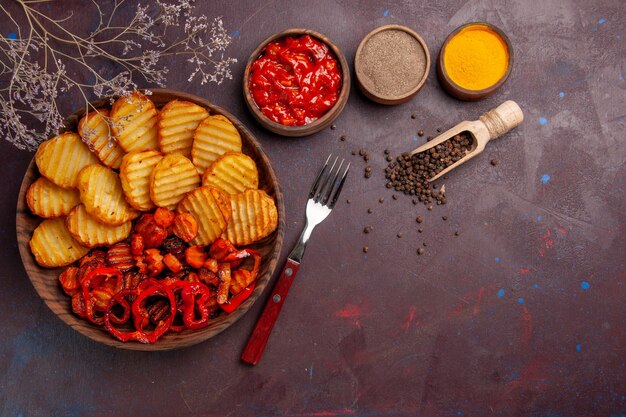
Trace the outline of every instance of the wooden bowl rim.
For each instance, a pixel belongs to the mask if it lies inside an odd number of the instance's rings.
[[[355,54],[355,72],[358,83],[361,89],[367,92],[368,97],[382,104],[399,104],[405,102],[418,93],[424,85],[428,77],[430,70],[430,55],[428,47],[424,39],[417,32],[406,26],[395,24],[391,24],[378,27],[369,32],[361,41]],[[361,80],[360,73],[360,59],[361,52],[365,45],[372,37],[381,32],[388,30],[397,30],[402,31],[410,35],[416,39],[424,51],[426,59],[425,66],[425,70],[417,85],[411,90],[404,94],[396,96],[384,96],[376,93],[367,88]]]
[[[217,113],[226,116],[236,127],[242,136],[244,147],[252,148],[263,164],[273,190],[278,214],[278,227],[270,236],[274,236],[274,242],[270,252],[265,257],[268,263],[266,272],[258,280],[252,295],[232,313],[219,316],[212,325],[200,330],[173,334],[176,340],[166,344],[170,332],[153,344],[144,344],[136,342],[121,342],[114,338],[100,327],[91,324],[75,315],[59,303],[54,303],[42,291],[47,286],[35,282],[31,276],[30,268],[46,273],[54,271],[56,280],[56,274],[61,268],[43,268],[36,263],[27,242],[22,243],[19,238],[21,220],[30,216],[39,218],[31,214],[26,202],[26,192],[31,183],[40,175],[33,157],[24,175],[20,189],[17,205],[16,220],[16,230],[18,237],[18,247],[24,268],[36,292],[55,315],[79,333],[94,341],[108,346],[135,351],[164,351],[184,348],[206,341],[225,330],[241,318],[259,297],[266,287],[274,274],[282,248],[285,226],[285,216],[284,201],[279,182],[272,165],[257,139],[240,121],[229,112],[207,100],[191,94],[176,90],[157,88],[148,88],[152,95],[176,96],[171,98],[192,102],[207,108],[211,114]],[[73,113],[65,119],[66,127],[63,131],[75,129],[71,124],[76,123],[84,113],[84,107]],[[95,108],[110,107],[109,97],[92,101]],[[61,288],[57,285],[58,292],[67,297]]]
[[[350,70],[346,58],[340,49],[326,36],[318,32],[309,29],[301,28],[290,28],[271,35],[262,41],[253,51],[249,57],[244,70],[243,81],[243,89],[244,99],[248,108],[256,119],[266,128],[275,133],[287,136],[305,136],[318,132],[327,126],[338,117],[347,102],[350,91]],[[327,45],[334,53],[341,67],[342,79],[341,91],[338,99],[334,106],[330,109],[321,117],[314,122],[299,126],[286,126],[271,120],[261,111],[250,93],[249,84],[250,68],[253,62],[260,57],[262,52],[269,43],[280,38],[295,35],[308,35],[313,37]]]
[[[509,38],[499,27],[487,22],[476,21],[474,22],[469,22],[458,27],[450,33],[443,43],[438,55],[438,75],[445,80],[444,86],[451,95],[463,100],[476,100],[487,97],[499,89],[507,80],[512,70],[514,61],[514,52]],[[481,90],[471,90],[463,88],[451,80],[445,68],[444,61],[445,50],[451,39],[464,29],[473,26],[481,26],[481,25],[489,28],[498,34],[505,43],[509,54],[507,70],[503,76],[496,83],[491,86]]]

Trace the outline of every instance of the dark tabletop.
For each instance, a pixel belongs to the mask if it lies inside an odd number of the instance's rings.
[[[623,416],[626,411],[625,123],[626,117],[624,28],[626,12],[623,1],[449,1],[445,2],[307,1],[198,1],[199,9],[210,16],[221,15],[234,40],[227,54],[238,59],[232,78],[220,85],[188,83],[184,59],[177,61],[166,86],[200,95],[231,111],[254,132],[274,165],[284,193],[287,225],[281,264],[302,230],[307,191],[317,170],[330,152],[349,158],[354,164],[341,200],[330,217],[315,230],[298,275],[260,364],[254,368],[240,363],[239,355],[267,297],[267,291],[243,319],[215,338],[190,348],[162,353],[129,352],[100,345],[78,334],[55,316],[37,296],[22,266],[15,239],[15,209],[19,186],[32,155],[0,140],[0,166],[3,172],[1,277],[0,286],[0,414],[4,416],[441,416]],[[368,101],[354,86],[345,109],[332,129],[299,140],[271,135],[255,122],[243,103],[240,82],[247,56],[264,37],[290,27],[306,27],[328,35],[343,51],[351,64],[360,39],[376,26],[393,23],[408,25],[423,36],[434,59],[445,37],[458,25],[481,19],[504,29],[514,46],[515,62],[511,77],[499,92],[478,103],[459,102],[442,92],[433,65],[426,86],[408,103],[390,108]],[[526,119],[516,130],[489,144],[484,153],[451,174],[445,182],[448,204],[430,210],[384,188],[384,148],[396,155],[426,141],[416,135],[420,128],[430,135],[477,116],[509,99],[519,102]],[[87,3],[76,0],[41,5],[41,9],[61,18],[69,9],[88,14]],[[364,179],[365,162],[350,151],[368,150],[374,175]],[[421,226],[415,222],[416,214],[425,217]],[[80,19],[80,24],[91,25],[93,19]],[[69,96],[66,114],[74,110]],[[363,227],[372,225],[372,233],[364,234]],[[423,256],[415,251],[426,242]]]

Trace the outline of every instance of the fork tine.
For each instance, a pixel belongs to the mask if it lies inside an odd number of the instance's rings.
[[[318,188],[317,192],[315,194],[314,198],[313,198],[316,203],[320,201],[321,198],[331,176],[336,164],[338,157],[336,157],[328,172],[326,172],[322,179],[321,184]]]
[[[334,175],[335,176],[332,176],[332,170],[329,179],[331,175],[333,178],[332,179],[329,183],[329,187],[323,191],[323,194],[321,198],[320,203],[323,205],[327,205],[327,204],[331,197],[333,189],[334,189],[336,184],[337,178],[338,178],[345,160],[343,158],[342,160]]]
[[[348,163],[348,164],[344,172],[337,188],[330,202],[329,207],[331,209],[333,209],[339,197],[345,182],[351,163]]]
[[[309,199],[313,198],[317,191],[317,188],[319,184],[319,182],[325,170],[332,155],[330,153],[324,165],[318,174],[310,191],[309,195]]]

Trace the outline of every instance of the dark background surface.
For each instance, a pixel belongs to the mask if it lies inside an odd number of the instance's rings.
[[[128,352],[98,345],[64,325],[39,299],[22,267],[15,239],[15,205],[21,180],[32,155],[0,141],[0,164],[3,173],[1,277],[0,282],[0,416],[119,416],[123,415],[184,416],[626,416],[626,384],[625,149],[626,97],[624,93],[626,9],[622,1],[475,1],[436,2],[316,1],[201,1],[198,8],[210,16],[222,15],[229,32],[236,35],[227,54],[238,59],[231,79],[219,86],[188,83],[184,59],[173,63],[167,86],[203,96],[238,116],[256,135],[274,164],[285,196],[287,223],[283,261],[302,228],[306,193],[317,170],[330,151],[350,159],[354,166],[341,202],[329,218],[316,229],[297,278],[259,366],[247,367],[237,359],[267,297],[266,293],[240,322],[215,338],[188,349],[163,353]],[[426,86],[411,102],[392,108],[371,103],[354,88],[336,127],[302,139],[285,139],[270,134],[254,122],[244,105],[239,82],[247,56],[264,37],[289,27],[305,27],[324,33],[342,49],[351,64],[360,39],[372,28],[389,23],[405,24],[424,36],[434,60],[446,35],[463,22],[486,20],[502,28],[512,40],[516,59],[511,77],[498,93],[478,103],[462,103],[446,95],[437,82],[433,64]],[[457,170],[445,181],[449,203],[429,211],[402,195],[395,201],[384,185],[384,148],[397,155],[425,141],[415,135],[420,128],[430,136],[465,119],[472,120],[509,98],[519,102],[526,119],[518,129],[489,145],[483,154]],[[89,16],[79,0],[42,4],[41,9],[59,17],[69,10]],[[373,176],[363,179],[364,161],[349,153],[363,148],[370,152]],[[418,214],[425,218],[421,235],[414,220]],[[422,241],[428,243],[424,256],[415,254]],[[90,25],[93,20],[80,18],[76,24]],[[369,235],[361,231],[369,224],[375,228]],[[494,157],[501,162],[495,168],[488,163]],[[69,97],[66,114],[74,110]]]

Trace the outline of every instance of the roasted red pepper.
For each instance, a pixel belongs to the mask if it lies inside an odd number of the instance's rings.
[[[236,295],[232,297],[229,301],[223,304],[219,304],[221,308],[228,313],[232,313],[242,303],[247,299],[248,299],[253,292],[256,284],[255,280],[251,285],[245,288]]]
[[[99,316],[97,318],[94,314],[96,299],[91,293],[94,288],[101,286],[111,289],[114,294],[121,290],[123,283],[122,273],[117,268],[107,267],[97,267],[84,277],[81,283],[82,287],[83,301],[86,315],[89,320],[96,324],[103,324],[103,317]]]
[[[287,126],[308,124],[320,118],[333,107],[338,100],[342,84],[342,78],[337,59],[325,44],[307,35],[299,37],[285,37],[268,44],[260,57],[251,66],[249,85],[254,101],[262,112],[273,121]]]
[[[170,288],[155,280],[145,280],[152,281],[154,285],[144,286],[135,299],[131,307],[134,323],[137,330],[141,334],[140,338],[134,339],[142,343],[154,343],[164,334],[169,330],[173,322],[176,312],[176,302],[173,294]],[[157,296],[165,297],[169,303],[170,307],[169,312],[165,319],[158,323],[153,330],[147,331],[144,328],[149,325],[150,321],[149,313],[146,307],[146,302],[149,297],[154,297]]]
[[[209,314],[209,310],[207,306],[210,296],[210,291],[204,284],[197,282],[199,283],[188,283],[181,291],[183,306],[183,320],[187,328],[194,330],[203,328],[208,325]],[[200,318],[196,318],[196,312],[200,313]]]
[[[123,332],[113,326],[112,323],[121,324],[126,323],[130,317],[131,308],[127,299],[132,299],[137,297],[138,293],[138,289],[126,289],[120,291],[112,297],[104,315],[104,327],[114,337],[123,342],[134,340],[135,341],[142,341],[145,337],[144,333],[137,330],[130,332]],[[118,305],[122,307],[123,313],[121,317],[116,316],[113,312],[113,309]]]

